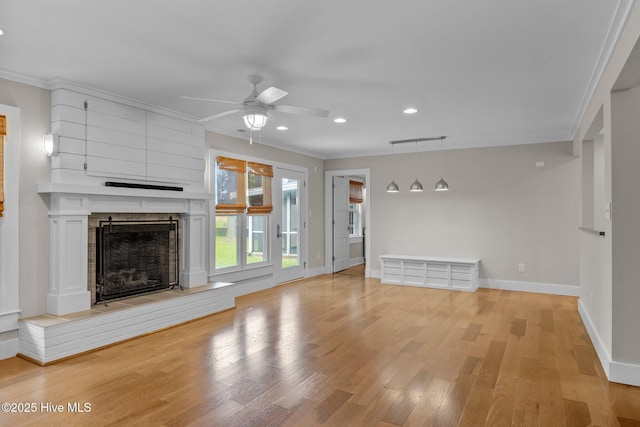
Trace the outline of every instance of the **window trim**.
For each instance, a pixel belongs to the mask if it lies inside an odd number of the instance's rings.
[[[274,263],[275,254],[271,253],[268,263],[257,266],[252,264],[243,269],[223,271],[214,269],[215,261],[215,209],[210,209],[208,213],[208,255],[205,262],[209,280],[213,281],[236,282],[248,280],[272,280],[266,277],[275,277],[279,267]],[[215,197],[215,166],[216,156],[236,157],[240,156],[248,161],[271,164],[275,175],[278,169],[283,169],[302,173],[307,184],[300,190],[304,193],[303,197],[307,200],[301,213],[307,219],[309,214],[309,168],[301,165],[282,162],[218,149],[214,147],[208,147],[206,155],[205,190],[209,193],[211,198]],[[305,242],[300,246],[301,254],[300,263],[309,263],[309,227],[305,226],[301,231],[300,237]],[[273,214],[270,214],[270,219],[268,224],[270,237],[269,250],[273,250],[273,237],[275,233],[273,227]]]
[[[246,156],[236,154],[216,153],[211,149],[209,158],[211,171],[208,174],[208,191],[213,194],[215,209],[210,212],[212,218],[210,222],[213,231],[210,235],[211,242],[210,246],[211,254],[209,261],[209,275],[217,275],[249,270],[254,270],[258,268],[272,265],[270,250],[271,246],[271,240],[270,227],[272,206],[262,206],[250,211],[247,186],[249,174],[269,177],[269,173],[273,175],[273,166],[263,163],[258,163],[248,158],[237,158]],[[216,263],[216,217],[220,216],[237,216],[236,247],[236,258],[239,262],[232,266],[217,268]],[[238,172],[237,183],[243,185],[242,190],[236,189],[238,193],[238,200],[244,200],[244,205],[217,205],[217,177],[218,163],[221,160],[227,163],[224,169]],[[264,261],[247,263],[247,232],[250,216],[265,216],[263,251]],[[267,192],[265,188],[266,197],[271,203],[272,180],[268,179],[269,187]],[[244,173],[240,173],[244,165]]]

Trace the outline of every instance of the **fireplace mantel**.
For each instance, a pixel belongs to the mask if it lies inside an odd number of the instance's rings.
[[[91,308],[91,297],[87,287],[88,241],[88,216],[94,213],[180,213],[182,246],[180,276],[180,284],[186,288],[207,284],[206,256],[208,248],[207,243],[207,216],[208,202],[211,197],[210,193],[200,193],[70,184],[62,183],[42,183],[37,188],[39,194],[49,194],[50,239],[50,269],[49,290],[47,298],[47,313],[57,315],[87,310]]]

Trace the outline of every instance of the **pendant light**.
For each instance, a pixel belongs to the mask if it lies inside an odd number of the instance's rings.
[[[428,141],[443,140],[447,136],[440,136],[438,137],[432,137],[413,139],[394,140],[389,142],[392,146],[392,174],[395,174],[394,154],[393,147],[396,144],[411,143],[415,143],[416,147],[416,155],[417,153],[417,142]],[[409,190],[412,192],[423,192],[423,186],[417,178],[410,186]],[[393,179],[390,184],[387,185],[386,192],[395,193],[399,192],[399,187]],[[436,191],[444,191],[448,190],[448,185],[442,178],[436,186]]]
[[[418,181],[417,176],[415,180],[413,183],[412,183],[409,190],[412,192],[422,192],[423,190],[423,185]],[[416,149],[416,156],[417,154],[417,140],[415,141]]]
[[[435,187],[435,191],[447,191],[449,190],[449,186],[447,182],[441,177],[441,179],[436,183]],[[442,169],[444,172],[444,151],[442,147],[444,137],[442,138],[441,139],[441,159]]]
[[[386,188],[386,192],[391,193],[395,193],[399,192],[399,187],[392,178],[391,184],[390,182]],[[395,174],[394,159],[393,143],[390,143],[392,148],[392,176]]]

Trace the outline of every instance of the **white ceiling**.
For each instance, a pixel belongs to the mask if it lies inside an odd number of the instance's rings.
[[[7,32],[0,39],[0,77],[46,83],[61,79],[201,118],[231,109],[229,105],[180,99],[182,95],[241,101],[251,92],[245,77],[258,72],[266,78],[261,88],[276,86],[290,93],[278,103],[326,108],[332,112],[327,119],[274,114],[260,137],[263,143],[327,158],[390,153],[390,140],[446,135],[445,148],[502,145],[571,140],[575,124],[602,69],[632,0],[439,0],[363,1],[325,0],[311,3],[297,0],[136,0],[85,1],[81,0],[0,0],[0,27]],[[208,123],[211,130],[248,139],[239,114]],[[406,116],[401,111],[409,105],[421,110],[416,115]],[[439,148],[439,142],[419,144],[419,150]],[[345,116],[349,122],[339,125],[332,121],[337,116]],[[279,123],[290,128],[285,132],[274,130]]]

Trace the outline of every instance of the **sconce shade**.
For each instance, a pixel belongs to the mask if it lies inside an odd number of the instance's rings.
[[[442,178],[436,183],[435,187],[435,191],[447,191],[449,190],[449,186],[447,182]]]
[[[58,136],[52,133],[48,133],[43,137],[42,146],[43,151],[46,155],[51,156],[57,154],[58,146]]]

